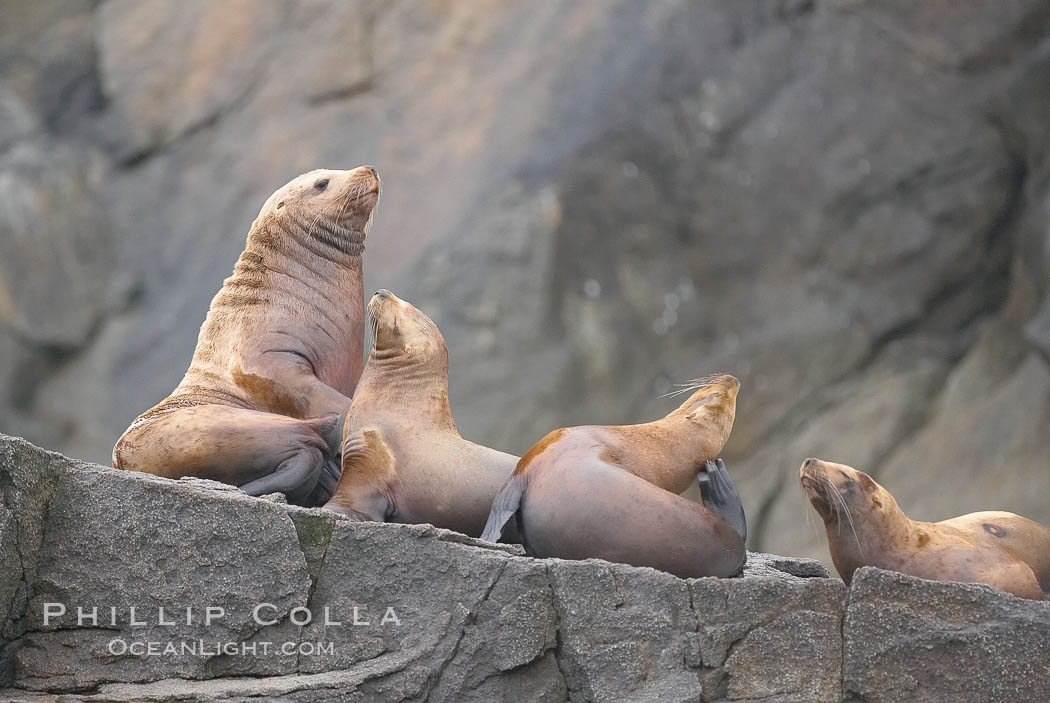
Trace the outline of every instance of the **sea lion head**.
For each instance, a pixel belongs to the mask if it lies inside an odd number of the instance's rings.
[[[710,434],[713,456],[719,453],[727,440],[732,429],[735,418],[736,402],[740,386],[738,379],[729,374],[717,374],[691,381],[683,386],[679,393],[692,391],[690,397],[675,410],[671,415],[679,415],[703,428]]]
[[[857,519],[858,513],[868,518],[884,511],[895,505],[891,495],[867,474],[842,464],[827,462],[814,458],[806,458],[800,469],[800,480],[802,488],[808,499],[826,524],[833,524],[844,517]]]
[[[381,192],[381,183],[377,172],[372,166],[363,166],[350,170],[317,169],[298,176],[274,192],[264,204],[256,223],[271,221],[286,224],[297,224],[311,234],[321,237],[345,238],[359,243],[363,241]]]
[[[373,336],[373,354],[386,358],[402,357],[406,360],[432,365],[436,369],[443,369],[447,374],[448,364],[448,353],[444,338],[437,326],[428,316],[411,304],[399,298],[388,290],[382,289],[373,295],[367,306],[367,313]]]

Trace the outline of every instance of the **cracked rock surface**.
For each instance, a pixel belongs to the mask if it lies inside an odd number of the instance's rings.
[[[744,572],[737,578],[684,580],[657,571],[598,561],[538,560],[522,556],[518,548],[489,544],[430,526],[354,523],[321,511],[246,496],[238,490],[208,481],[173,481],[77,462],[0,434],[0,663],[0,701],[361,701],[534,702],[637,701],[1033,701],[1050,699],[1050,604],[1020,600],[984,586],[928,582],[873,569],[860,570],[850,590],[815,561],[751,552]],[[111,650],[113,642],[227,642],[239,649],[145,656]],[[44,613],[57,602],[69,611],[45,624]],[[224,617],[204,625],[206,607],[222,607]],[[290,643],[292,651],[262,653],[266,643]],[[261,625],[251,615],[258,604],[266,604]],[[78,623],[76,608],[99,616]]]

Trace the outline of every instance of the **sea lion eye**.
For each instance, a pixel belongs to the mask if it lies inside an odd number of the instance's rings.
[[[276,209],[280,209],[283,208],[284,204],[285,204],[284,201],[280,201],[276,206]]]
[[[329,183],[328,177],[323,179],[319,180],[315,183],[315,188],[320,191],[322,191],[326,188]]]

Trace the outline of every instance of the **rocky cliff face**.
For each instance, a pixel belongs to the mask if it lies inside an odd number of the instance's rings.
[[[1023,601],[985,586],[928,582],[870,568],[859,571],[849,590],[814,561],[753,553],[739,578],[682,580],[657,571],[597,561],[534,560],[509,547],[499,547],[431,527],[348,522],[329,513],[246,496],[238,490],[210,482],[167,480],[73,461],[14,438],[0,436],[0,701],[261,701],[653,701],[775,701],[807,703],[826,701],[1041,701],[1050,699],[1050,602]],[[205,624],[209,606],[224,611]]]
[[[712,371],[731,371],[743,380],[737,427],[726,454],[751,516],[752,547],[826,558],[822,529],[807,529],[795,471],[812,454],[868,470],[918,519],[938,519],[978,509],[1001,507],[1050,524],[1050,131],[1050,7],[1042,0],[983,0],[964,3],[837,0],[483,3],[15,0],[0,5],[0,428],[105,464],[113,441],[135,415],[170,391],[186,367],[210,298],[229,272],[256,211],[272,189],[309,167],[376,164],[386,190],[365,255],[369,286],[391,288],[431,314],[450,342],[453,410],[465,437],[519,453],[549,429],[567,424],[636,422],[664,414],[671,384]]]

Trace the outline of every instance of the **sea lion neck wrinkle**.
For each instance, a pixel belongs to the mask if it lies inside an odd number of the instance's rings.
[[[309,251],[317,260],[347,267],[356,266],[360,261],[364,250],[365,232],[340,225],[327,216],[321,215],[309,218],[292,211],[283,214],[278,211],[262,214],[254,221],[248,237],[249,246],[256,239],[261,248],[286,257],[296,249]],[[271,232],[278,236],[266,236],[265,232]]]
[[[332,252],[339,252],[348,257],[360,257],[364,250],[367,225],[359,231],[347,226],[339,224],[331,215],[325,214],[309,218],[294,210],[290,210],[284,217],[278,217],[276,213],[271,213],[274,222],[281,223],[283,229],[291,236],[297,239],[300,245],[316,250],[317,245],[326,247],[321,254],[328,259],[333,259]],[[338,211],[332,214],[338,216]]]
[[[319,379],[346,396],[352,395],[361,373],[361,352],[353,340],[359,339],[363,322],[363,284],[360,239],[339,244],[336,237],[337,228],[325,217],[318,217],[316,225],[308,231],[301,219],[288,214],[280,217],[268,213],[256,219],[248,236],[245,248],[223,290],[216,295],[202,330],[225,326],[239,328],[244,339],[255,338],[254,351],[246,347],[235,354],[230,350],[207,347],[198,348],[193,361],[198,367],[239,379],[250,379],[258,375],[255,368],[264,357],[290,352],[304,358]],[[254,303],[261,288],[280,292],[287,301],[272,312],[270,329],[260,330],[255,323],[239,315],[240,305]],[[191,383],[195,380],[188,374],[183,383]],[[239,359],[237,365],[229,366],[231,359]],[[321,231],[329,233],[325,238],[317,236]]]

